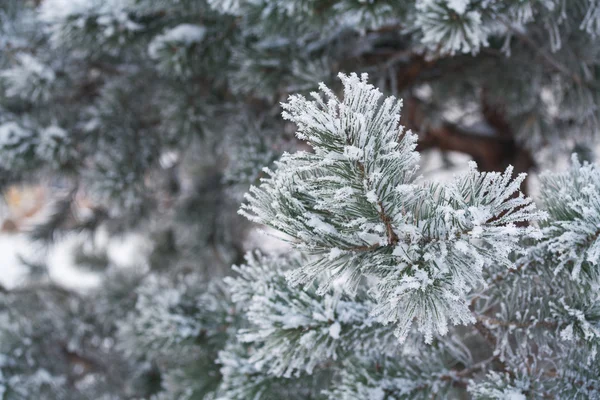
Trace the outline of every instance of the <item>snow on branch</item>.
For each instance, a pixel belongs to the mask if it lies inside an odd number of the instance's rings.
[[[581,164],[574,155],[572,166],[566,172],[541,175],[541,194],[542,200],[550,215],[549,221],[544,227],[544,235],[545,239],[542,244],[557,262],[555,270],[555,274],[564,269],[569,271],[573,280],[582,280],[582,271],[588,275],[597,276],[600,259],[600,172],[595,164]]]
[[[321,84],[321,94],[312,93],[312,101],[296,94],[284,105],[283,117],[298,125],[297,136],[310,144],[314,151],[284,154],[275,171],[269,171],[259,187],[252,187],[240,212],[253,221],[270,226],[291,236],[297,248],[316,257],[288,275],[291,284],[307,284],[320,277],[319,293],[324,294],[335,284],[353,294],[365,276],[372,278],[370,290],[377,303],[372,313],[383,323],[396,323],[396,333],[401,342],[405,339],[414,320],[428,343],[436,333],[444,335],[448,330],[448,321],[454,324],[468,324],[474,321],[466,301],[466,293],[478,286],[485,286],[482,270],[491,263],[512,266],[509,255],[519,248],[519,238],[534,233],[535,229],[523,227],[523,223],[545,217],[519,190],[524,174],[512,180],[512,167],[501,173],[479,173],[473,163],[467,173],[448,184],[428,184],[417,177],[419,155],[415,151],[416,136],[399,125],[401,102],[392,97],[382,100],[383,94],[367,82],[367,76],[339,74],[344,88],[342,101],[330,89]]]
[[[322,296],[316,295],[315,286],[304,288],[288,286],[285,277],[286,270],[300,265],[302,260],[299,256],[279,257],[265,257],[259,254],[248,254],[245,265],[233,268],[240,276],[225,278],[239,309],[243,309],[250,323],[249,327],[239,331],[238,337],[242,342],[251,344],[256,347],[249,361],[257,368],[275,376],[296,377],[305,372],[312,375],[314,369],[327,363],[343,359],[352,354],[366,354],[394,352],[397,347],[391,330],[368,315],[375,304],[364,291],[353,299],[346,295],[333,291]]]

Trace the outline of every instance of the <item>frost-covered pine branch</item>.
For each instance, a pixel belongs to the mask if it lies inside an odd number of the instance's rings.
[[[219,352],[217,363],[221,366],[220,371],[223,377],[215,396],[219,400],[227,400],[232,399],[239,400],[251,398],[256,399],[274,399],[281,398],[302,400],[309,398],[321,398],[320,387],[331,379],[330,371],[320,371],[321,373],[309,375],[305,374],[292,379],[269,374],[248,360],[252,353],[252,348],[240,343],[230,343],[225,349]]]
[[[548,218],[542,222],[539,240],[531,244],[516,262],[517,268],[509,273],[497,274],[492,280],[493,284],[473,300],[474,308],[480,314],[479,321],[495,340],[493,350],[510,373],[489,372],[486,379],[472,383],[468,389],[475,398],[501,398],[502,394],[511,393],[517,390],[529,396],[564,398],[597,398],[599,387],[595,367],[598,355],[598,337],[599,305],[597,293],[598,277],[594,247],[596,243],[597,186],[600,181],[596,165],[582,164],[574,157],[571,167],[563,172],[542,174],[540,195],[543,206],[548,211]]]
[[[105,249],[93,249],[100,285],[84,293],[67,291],[49,281],[52,276],[29,276],[13,288],[0,286],[0,400],[129,398],[166,399],[397,398],[599,398],[598,208],[598,166],[576,163],[562,174],[543,174],[539,205],[549,212],[546,220],[518,190],[526,185],[520,173],[553,165],[555,157],[586,146],[591,155],[599,127],[600,10],[598,0],[336,0],[1,0],[0,5],[0,186],[43,182],[60,189],[55,209],[31,236],[51,246],[53,240],[81,231],[121,242],[121,232],[143,236],[152,246],[135,256],[136,268],[116,268]],[[262,186],[253,188],[243,213],[288,234],[301,256],[252,256],[235,270],[247,248],[245,222],[236,213],[244,191],[263,177]],[[418,177],[418,166],[439,150],[459,150],[478,162],[450,181],[434,182]],[[337,91],[339,71],[366,70],[381,93],[357,75],[342,75],[343,90]],[[321,93],[310,99],[295,94],[284,106],[286,121],[280,118],[280,101],[295,92],[306,96],[323,81]],[[419,133],[418,137],[398,126],[401,103],[380,93],[406,99],[403,124]],[[88,264],[76,249],[73,259]],[[278,165],[271,162],[286,149]]]
[[[600,261],[600,175],[597,166],[592,164],[581,164],[574,156],[571,167],[567,172],[560,174],[546,174],[542,176],[541,200],[552,218],[544,227],[544,235],[545,239],[542,243],[545,249],[556,264],[554,272],[556,275],[565,268],[570,274],[572,279],[576,281],[583,280],[587,281],[596,279],[599,271],[598,266]]]
[[[294,315],[309,303],[314,310],[327,303],[332,290],[344,289],[344,295],[359,296],[366,290],[375,302],[367,316],[381,323],[396,322],[395,331],[402,341],[408,337],[413,320],[431,347],[424,346],[412,367],[410,352],[397,355],[404,361],[389,374],[377,364],[377,357],[389,354],[389,349],[347,359],[341,373],[342,385],[330,392],[333,398],[368,398],[376,393],[395,394],[403,399],[426,393],[440,395],[462,388],[475,398],[521,398],[544,396],[595,398],[598,389],[594,371],[581,366],[593,366],[597,357],[598,308],[596,259],[598,174],[595,165],[575,163],[567,172],[542,176],[541,197],[547,212],[539,210],[518,191],[524,175],[512,180],[510,167],[503,173],[480,173],[472,163],[467,172],[446,183],[429,183],[416,176],[418,155],[414,152],[414,136],[398,126],[400,105],[391,97],[381,103],[381,93],[355,74],[340,76],[344,85],[343,101],[323,85],[324,98],[314,92],[312,101],[294,95],[284,107],[284,116],[298,125],[298,137],[309,142],[314,151],[286,154],[259,186],[251,188],[241,214],[289,235],[292,244],[309,255],[286,274],[293,287],[286,287],[280,275],[276,292],[264,285],[267,270],[257,267],[239,270],[244,278],[237,278],[238,290],[249,305],[250,328],[241,331],[240,339],[268,346],[249,358],[257,367],[285,362],[272,372],[280,374],[297,359],[293,357],[307,341],[299,340],[300,347],[280,340],[289,320],[278,315]],[[459,340],[452,348],[465,350],[456,366],[435,352],[448,346],[451,340]],[[449,322],[475,325],[468,333],[445,339]],[[324,303],[302,296],[314,292]],[[539,220],[541,229],[525,224]],[[303,311],[305,325],[313,318]],[[331,337],[326,325],[322,328],[325,338]],[[562,369],[554,368],[565,359]]]
[[[287,377],[300,375],[303,371],[311,375],[314,370],[333,362],[339,362],[350,355],[364,354],[362,356],[392,353],[397,349],[391,329],[382,325],[369,315],[375,304],[363,290],[353,298],[333,290],[323,295],[316,294],[316,283],[307,288],[291,287],[286,282],[285,273],[293,268],[298,268],[305,260],[297,256],[275,258],[248,254],[245,265],[234,268],[240,277],[225,279],[237,305],[249,321],[249,326],[237,332],[240,342],[251,344],[255,349],[249,361],[268,374]]]
[[[417,178],[418,154],[414,152],[416,136],[399,126],[401,102],[390,97],[381,103],[382,93],[366,82],[366,76],[340,75],[344,88],[344,100],[338,99],[330,89],[320,86],[325,98],[315,92],[311,101],[301,96],[292,96],[284,106],[284,117],[297,124],[299,138],[308,142],[315,151],[286,154],[260,186],[251,188],[241,212],[254,221],[268,225],[294,238],[298,248],[315,256],[315,260],[307,263],[290,274],[292,284],[305,284],[327,274],[319,287],[319,294],[327,291],[334,283],[354,294],[364,276],[374,278],[370,289],[377,303],[372,313],[383,323],[395,323],[397,336],[404,341],[414,318],[426,341],[431,341],[434,333],[446,334],[449,324],[467,324],[475,322],[465,295],[475,287],[486,285],[481,271],[492,263],[511,268],[510,254],[519,248],[519,239],[531,232],[520,224],[544,216],[518,191],[524,175],[512,180],[510,167],[505,173],[479,173],[473,163],[467,173],[446,184],[427,183]]]
[[[450,342],[446,343],[437,343],[433,346],[411,348],[403,354],[395,356],[380,355],[379,357],[350,359],[346,362],[340,375],[340,382],[327,392],[328,399],[332,400],[337,399],[343,400],[360,399],[378,399],[382,398],[407,399],[452,398],[457,395],[462,388],[466,387],[468,378],[472,374],[478,373],[481,366],[476,364],[473,368],[460,369],[460,365],[474,365],[470,354],[460,344]]]

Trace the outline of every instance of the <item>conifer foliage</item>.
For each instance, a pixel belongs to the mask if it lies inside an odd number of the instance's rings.
[[[0,5],[0,191],[7,194],[24,185],[42,184],[52,195],[40,218],[3,222],[0,243],[14,230],[36,250],[19,256],[23,279],[4,285],[4,266],[0,265],[0,400],[47,399],[247,400],[304,399],[334,400],[491,399],[600,399],[600,168],[593,162],[600,110],[600,0],[1,0]],[[96,278],[88,289],[66,285],[50,263],[63,243],[72,243],[67,259]],[[287,243],[284,252],[257,249],[257,227]],[[130,234],[144,240],[130,260],[113,250]],[[439,154],[443,164],[463,167],[450,178],[431,173],[431,159]],[[456,161],[451,150],[467,154],[473,161]],[[533,185],[526,173],[543,171]],[[554,162],[571,156],[568,168]]]
[[[416,180],[419,156],[414,150],[417,136],[399,126],[401,102],[389,97],[380,104],[382,93],[367,83],[367,76],[339,75],[344,85],[344,99],[340,100],[326,87],[321,88],[327,100],[314,93],[314,102],[293,95],[284,107],[283,117],[298,124],[298,136],[313,147],[314,153],[301,152],[283,156],[275,172],[257,188],[252,188],[245,208],[253,221],[269,225],[297,239],[299,248],[316,257],[290,276],[291,284],[311,282],[319,275],[327,273],[327,278],[319,288],[322,294],[334,283],[353,294],[364,275],[376,278],[371,292],[378,304],[373,311],[382,323],[396,323],[396,336],[403,342],[414,319],[427,342],[431,342],[434,333],[448,333],[448,320],[455,324],[474,323],[465,294],[484,283],[482,270],[491,264],[512,266],[509,255],[518,248],[518,242],[527,230],[514,224],[533,220],[540,216],[531,201],[518,191],[524,176],[511,180],[512,167],[502,173],[479,173],[473,163],[466,175],[457,177],[449,185],[438,185]]]

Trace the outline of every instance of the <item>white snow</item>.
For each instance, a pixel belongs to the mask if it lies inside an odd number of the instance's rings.
[[[330,260],[334,260],[344,253],[339,248],[335,247],[330,250],[328,258]]]
[[[338,233],[334,226],[324,221],[318,216],[311,213],[307,215],[307,219],[306,224],[311,227],[318,231],[327,233],[332,234]]]
[[[40,17],[43,21],[52,23],[63,21],[74,16],[85,15],[96,13],[114,14],[115,15],[123,13],[124,9],[130,4],[130,0],[44,0],[39,8]]]
[[[181,24],[165,32],[162,36],[165,41],[173,41],[180,42],[188,44],[199,42],[204,38],[206,32],[206,28],[197,25],[187,24]]]
[[[521,393],[520,391],[514,390],[510,390],[504,393],[504,400],[526,400],[526,396]]]
[[[74,261],[75,248],[82,243],[91,243],[88,235],[71,234],[57,239],[53,245],[46,247],[30,240],[27,231],[35,224],[45,220],[49,208],[44,206],[48,201],[47,188],[37,187],[23,187],[6,192],[6,202],[0,209],[0,226],[11,220],[19,229],[15,232],[6,231],[0,232],[0,284],[10,289],[25,283],[28,271],[22,260],[47,265],[49,278],[56,284],[76,291],[85,292],[98,286],[101,282],[101,274],[78,267]],[[119,237],[110,237],[107,231],[100,229],[93,238],[96,246],[106,249],[110,264],[121,268],[140,267],[140,260],[145,260],[150,249],[149,244],[142,234],[132,233]],[[59,134],[59,128],[54,133]]]
[[[28,53],[18,53],[15,57],[17,64],[11,68],[0,71],[0,76],[6,85],[6,95],[9,97],[17,97],[34,99],[38,97],[44,97],[46,88],[55,80],[55,72],[50,68],[42,63],[39,59]]]
[[[272,228],[266,227],[261,228],[255,228],[250,231],[244,243],[244,249],[247,251],[258,249],[267,254],[284,254],[290,252],[292,248],[290,244],[291,237],[287,237]]]
[[[214,9],[224,13],[234,14],[238,14],[241,10],[241,0],[208,0],[209,5]]]
[[[88,0],[46,0],[41,3],[39,10],[41,19],[48,22],[53,21],[63,20],[73,15],[84,14],[94,7],[93,2]]]
[[[101,277],[96,273],[79,269],[74,263],[73,258],[76,248],[79,243],[78,239],[76,235],[71,235],[60,241],[57,245],[52,247],[48,255],[47,259],[49,274],[52,280],[67,288],[84,292],[97,286],[101,283]]]
[[[475,226],[474,226],[470,233],[473,238],[479,238],[483,232],[483,228],[481,226],[477,225]]]
[[[0,284],[8,289],[16,286],[24,280],[27,272],[19,259],[19,255],[29,255],[32,251],[32,246],[25,234],[14,234],[14,235],[0,234]]]
[[[348,145],[350,146],[344,146],[344,155],[350,160],[360,160],[363,158],[364,154],[363,150],[355,146]]]
[[[573,324],[570,324],[560,332],[560,336],[562,340],[569,341],[575,340],[574,339]]]
[[[0,147],[7,146],[15,145],[19,143],[20,139],[28,134],[28,132],[16,123],[11,121],[12,122],[6,122],[0,125]]]
[[[46,23],[52,35],[52,40],[59,44],[60,38],[65,31],[69,31],[74,27],[78,29],[84,29],[87,18],[93,18],[98,25],[104,28],[102,33],[106,37],[110,37],[123,31],[138,31],[144,28],[142,25],[136,23],[129,18],[129,12],[128,8],[132,6],[131,0],[44,0],[39,8],[39,17],[41,21]],[[69,29],[65,29],[67,25],[71,25]]]
[[[67,135],[66,131],[60,127],[55,125],[52,125],[42,130],[42,136],[45,136],[55,138],[65,138]]]
[[[467,7],[470,1],[471,0],[447,0],[447,4],[449,8],[453,10],[457,13],[461,15],[465,13]]]
[[[329,331],[329,335],[334,339],[339,339],[341,330],[341,326],[339,322],[336,321],[330,326]]]
[[[372,190],[368,192],[367,191],[366,196],[367,200],[371,203],[375,204],[378,202],[378,198],[376,193],[375,190]]]
[[[170,43],[174,43],[188,46],[202,41],[206,33],[206,28],[202,26],[190,24],[181,24],[173,28],[166,30],[161,34],[156,36],[148,46],[148,54],[154,59],[159,58],[159,53]]]
[[[101,282],[101,274],[85,270],[76,266],[73,259],[75,247],[80,244],[81,238],[76,235],[71,235],[59,240],[45,255],[39,246],[29,240],[25,233],[11,234],[1,233],[0,238],[0,284],[10,289],[23,283],[27,276],[27,271],[20,259],[20,255],[30,260],[33,255],[35,262],[39,259],[47,263],[49,275],[53,282],[68,289],[85,292],[98,286]],[[117,240],[113,238],[108,245],[108,256],[110,261],[121,268],[133,267],[141,259],[140,254],[147,250],[147,242],[141,239],[141,235],[131,234]]]
[[[69,146],[61,146],[69,139],[66,131],[60,127],[55,125],[53,125],[41,130],[39,138],[39,143],[36,149],[36,152],[40,158],[47,160],[52,160],[56,151],[62,156],[66,156],[69,150]]]

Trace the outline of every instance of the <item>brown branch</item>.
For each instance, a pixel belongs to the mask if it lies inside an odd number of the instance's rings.
[[[375,245],[366,246],[368,245],[363,246],[359,246],[347,248],[342,249],[345,251],[358,252],[364,252],[373,251],[386,246],[382,246],[378,244],[373,244]]]
[[[479,318],[479,316],[477,316],[477,321],[474,326],[476,329],[481,335],[488,343],[494,350],[497,344],[497,339],[490,329],[486,327],[483,323]]]
[[[380,208],[379,213],[380,218],[383,222],[386,228],[386,232],[388,239],[388,245],[393,246],[397,244],[399,240],[398,236],[394,231],[391,223],[391,219],[386,213],[382,202],[379,200],[378,204]]]
[[[495,276],[491,279],[491,283],[494,284],[500,283],[510,275],[521,271],[525,268],[526,264],[520,264],[513,268],[509,268],[505,273],[500,273]]]
[[[390,217],[386,214],[384,206],[381,200],[376,204],[379,206],[378,213],[379,217],[384,224],[386,228],[386,232],[388,240],[388,245],[392,246],[397,244],[399,240],[398,236],[394,231],[392,225],[392,221]],[[361,174],[361,178],[364,182],[366,180],[369,186],[371,185],[370,179],[367,177],[364,164],[360,161],[357,161],[356,164]],[[346,134],[346,143],[349,145],[354,145],[349,134]],[[366,250],[372,249],[372,246],[367,246]],[[376,246],[375,248],[380,247]]]
[[[471,127],[467,129],[447,121],[435,126],[428,123],[424,104],[414,97],[408,98],[402,122],[408,128],[419,132],[417,151],[422,151],[434,148],[444,151],[454,151],[469,155],[478,165],[480,170],[486,172],[505,170],[509,165],[513,165],[516,173],[527,172],[534,168],[535,164],[531,153],[517,142],[510,124],[506,118],[504,108],[501,104],[492,104],[484,89],[481,96],[481,116],[486,124],[481,127]],[[522,186],[522,191],[526,194],[526,181]]]
[[[513,138],[497,135],[491,136],[484,133],[474,133],[466,131],[456,125],[450,123],[446,123],[438,128],[429,128],[420,136],[417,149],[419,151],[435,148],[445,151],[455,151],[470,155],[482,171],[502,171],[510,164],[514,165],[516,172],[525,172],[534,167],[533,159],[528,151],[520,147]]]

